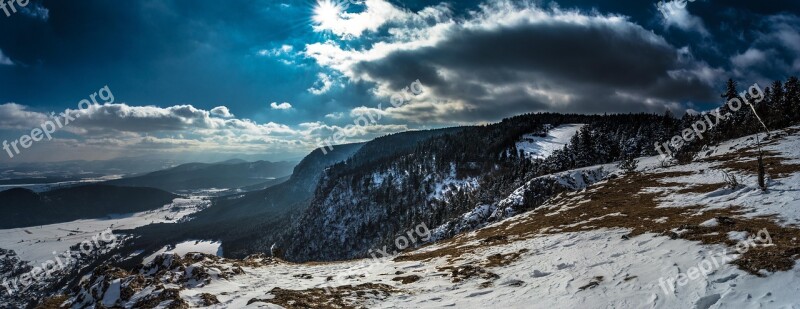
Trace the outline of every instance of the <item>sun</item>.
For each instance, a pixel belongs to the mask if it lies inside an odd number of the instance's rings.
[[[315,23],[323,28],[327,28],[335,24],[341,20],[341,15],[344,9],[341,5],[334,1],[328,0],[318,0],[313,12],[314,12],[313,20]]]

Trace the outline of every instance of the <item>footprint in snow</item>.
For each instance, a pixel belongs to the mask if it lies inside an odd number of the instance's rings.
[[[738,277],[738,274],[731,274],[731,275],[721,278],[717,279],[712,282],[716,283],[724,283],[734,279]]]
[[[695,309],[707,309],[711,307],[713,305],[718,302],[721,297],[720,294],[710,294],[712,295],[705,296],[699,299],[695,304]]]
[[[483,295],[488,294],[494,291],[490,290],[485,290],[487,291],[483,291],[470,294],[466,296],[467,298],[472,297],[480,296]]]

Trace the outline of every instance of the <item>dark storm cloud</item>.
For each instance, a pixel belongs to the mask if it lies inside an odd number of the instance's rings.
[[[465,121],[496,119],[525,111],[557,111],[582,113],[644,111],[663,111],[665,104],[643,104],[648,98],[668,103],[685,100],[714,100],[716,96],[713,88],[692,74],[670,74],[671,71],[691,69],[690,63],[682,63],[675,48],[660,37],[634,24],[623,22],[612,22],[599,18],[587,24],[564,22],[547,22],[504,27],[497,29],[473,29],[456,31],[433,47],[397,51],[375,61],[362,61],[354,66],[353,72],[386,83],[396,91],[408,85],[409,80],[419,79],[440,97],[465,101],[474,107],[449,116]],[[524,89],[532,89],[569,95],[573,98],[557,103]],[[492,96],[498,88],[504,89],[501,96]],[[422,108],[419,117],[430,117]]]

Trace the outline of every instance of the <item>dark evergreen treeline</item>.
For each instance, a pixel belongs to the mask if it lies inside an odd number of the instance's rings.
[[[482,204],[491,204],[505,197],[534,177],[570,169],[615,161],[625,153],[650,154],[654,152],[652,141],[672,134],[680,121],[669,117],[647,114],[609,115],[571,115],[540,113],[513,117],[496,124],[463,128],[421,141],[406,151],[370,161],[366,164],[356,164],[357,160],[349,160],[331,167],[321,181],[311,205],[303,217],[281,242],[287,249],[287,257],[297,260],[319,260],[342,259],[365,256],[378,245],[391,245],[395,236],[422,222],[432,228],[462,215]],[[567,146],[546,160],[532,160],[519,154],[516,144],[524,134],[546,132],[545,128],[577,123],[587,124]],[[437,197],[438,192],[447,192]]]
[[[704,146],[711,145],[734,138],[765,132],[764,125],[771,131],[781,129],[796,124],[800,121],[800,80],[795,76],[788,78],[786,82],[778,81],[773,82],[770,86],[761,88],[763,96],[760,102],[756,102],[759,97],[750,95],[751,84],[741,86],[733,80],[728,80],[725,91],[721,96],[722,104],[720,108],[722,115],[728,115],[726,119],[718,122],[715,127],[705,134],[703,139],[696,139],[682,147],[677,152],[692,153],[701,150]],[[760,122],[748,105],[744,105],[737,111],[732,111],[726,102],[735,98],[741,99],[743,92],[747,101],[755,103],[754,107],[758,115],[764,123]],[[691,128],[691,126],[699,121],[703,121],[704,116],[685,114],[680,121],[680,129]],[[713,122],[717,122],[715,117],[709,117]],[[676,131],[675,135],[681,133]]]

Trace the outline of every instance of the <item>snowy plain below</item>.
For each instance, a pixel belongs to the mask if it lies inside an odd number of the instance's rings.
[[[20,259],[34,264],[38,264],[53,259],[53,250],[60,253],[67,250],[72,246],[88,240],[108,229],[131,229],[157,223],[174,223],[191,214],[211,204],[207,196],[192,196],[185,198],[176,198],[172,203],[155,210],[128,214],[112,215],[105,218],[79,220],[40,226],[0,230],[0,248],[15,251]]]

